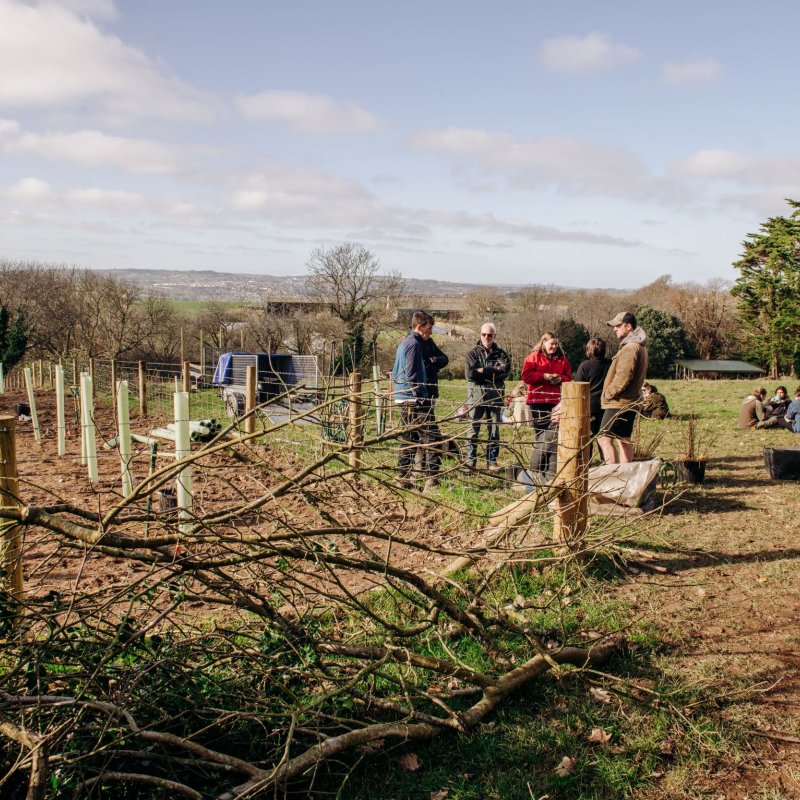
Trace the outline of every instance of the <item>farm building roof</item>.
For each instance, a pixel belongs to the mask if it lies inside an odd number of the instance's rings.
[[[763,374],[765,370],[759,367],[740,360],[712,360],[690,359],[680,359],[675,362],[686,370],[695,372],[739,373]]]

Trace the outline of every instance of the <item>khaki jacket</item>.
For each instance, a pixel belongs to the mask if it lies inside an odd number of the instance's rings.
[[[618,352],[612,361],[604,382],[601,398],[601,405],[603,409],[623,408],[637,403],[640,399],[641,388],[646,378],[648,360],[646,344],[647,336],[641,328],[637,326],[622,342]]]

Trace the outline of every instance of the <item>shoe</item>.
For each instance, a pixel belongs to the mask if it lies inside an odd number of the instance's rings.
[[[464,467],[469,470],[474,470],[476,467],[476,461],[474,460],[469,460],[469,459],[464,462]]]
[[[398,488],[406,490],[413,488],[413,481],[409,478],[402,477],[394,480],[394,485]]]
[[[438,477],[430,477],[426,479],[423,489],[423,492],[429,492],[434,490],[438,487],[439,483]]]
[[[489,462],[488,467],[487,467],[490,472],[497,472],[503,469],[497,462]]]

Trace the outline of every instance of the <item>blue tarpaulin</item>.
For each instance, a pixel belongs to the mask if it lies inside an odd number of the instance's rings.
[[[232,381],[232,376],[233,362],[232,357],[235,355],[250,355],[247,353],[231,353],[223,353],[220,357],[213,376],[212,385],[219,386],[224,386],[229,385]]]

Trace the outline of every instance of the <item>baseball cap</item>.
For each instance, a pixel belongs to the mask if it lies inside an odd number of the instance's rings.
[[[607,325],[612,327],[624,324],[629,324],[635,327],[636,325],[636,317],[630,312],[620,312],[611,320],[607,322]]]

